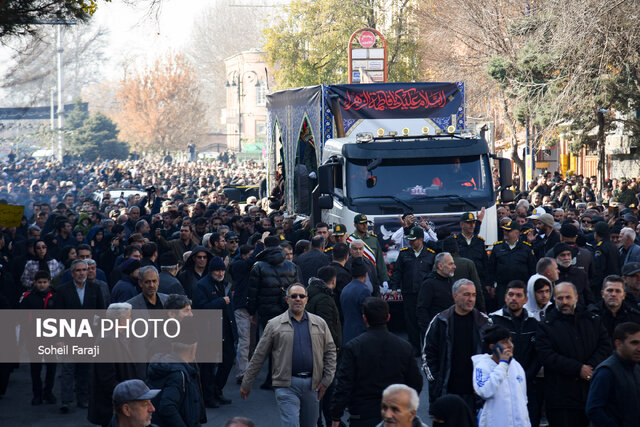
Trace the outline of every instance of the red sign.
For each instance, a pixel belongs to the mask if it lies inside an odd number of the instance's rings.
[[[374,46],[376,39],[375,35],[372,32],[368,31],[363,31],[359,36],[358,40],[360,44],[363,48],[370,48]]]

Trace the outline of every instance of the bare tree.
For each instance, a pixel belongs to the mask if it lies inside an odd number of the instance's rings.
[[[47,30],[6,41],[6,46],[14,52],[0,81],[0,88],[4,90],[8,102],[3,106],[24,106],[45,105],[49,104],[49,90],[56,85],[56,44],[55,31],[52,27]],[[87,25],[78,25],[63,28],[63,63],[65,102],[77,98],[85,86],[100,79],[100,68],[104,61],[104,55],[106,28]]]
[[[262,32],[265,11],[270,9],[263,7],[235,7],[235,0],[221,0],[203,11],[202,15],[195,22],[192,30],[191,41],[187,48],[187,54],[194,66],[196,74],[202,84],[203,98],[207,100],[208,114],[210,118],[210,125],[218,130],[224,129],[220,121],[221,109],[226,106],[225,87],[226,80],[224,59],[243,51],[263,47]],[[229,29],[242,29],[242,31],[233,31]]]

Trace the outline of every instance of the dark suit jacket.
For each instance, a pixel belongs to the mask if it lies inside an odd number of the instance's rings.
[[[62,284],[59,288],[54,297],[54,303],[53,308],[58,309],[106,309],[106,304],[102,295],[102,293],[95,283],[87,281],[85,284],[85,289],[84,302],[81,303],[77,293],[75,285],[73,281]]]
[[[329,260],[326,255],[318,250],[312,249],[302,254],[297,258],[296,263],[300,269],[302,274],[302,282],[305,287],[308,286],[309,278],[317,276],[317,271],[322,267],[329,265]]]

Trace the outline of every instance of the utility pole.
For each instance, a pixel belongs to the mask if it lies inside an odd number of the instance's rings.
[[[78,22],[74,20],[35,20],[33,24],[56,25],[57,27],[57,32],[56,36],[57,40],[57,95],[58,108],[57,112],[58,116],[57,137],[57,148],[54,143],[54,152],[58,161],[62,161],[64,150],[64,137],[63,133],[64,117],[63,86],[63,61],[62,30],[62,25],[74,25]]]

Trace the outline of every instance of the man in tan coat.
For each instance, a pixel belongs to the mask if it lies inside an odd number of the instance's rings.
[[[307,297],[305,288],[299,283],[288,286],[286,300],[290,309],[269,321],[245,372],[240,390],[241,397],[245,399],[249,396],[252,384],[269,354],[273,354],[272,381],[280,413],[282,425],[300,425],[300,427],[313,427],[317,425],[319,406],[319,401],[332,381],[336,368],[336,349],[329,328],[323,319],[305,311]],[[296,350],[294,354],[294,342]]]

